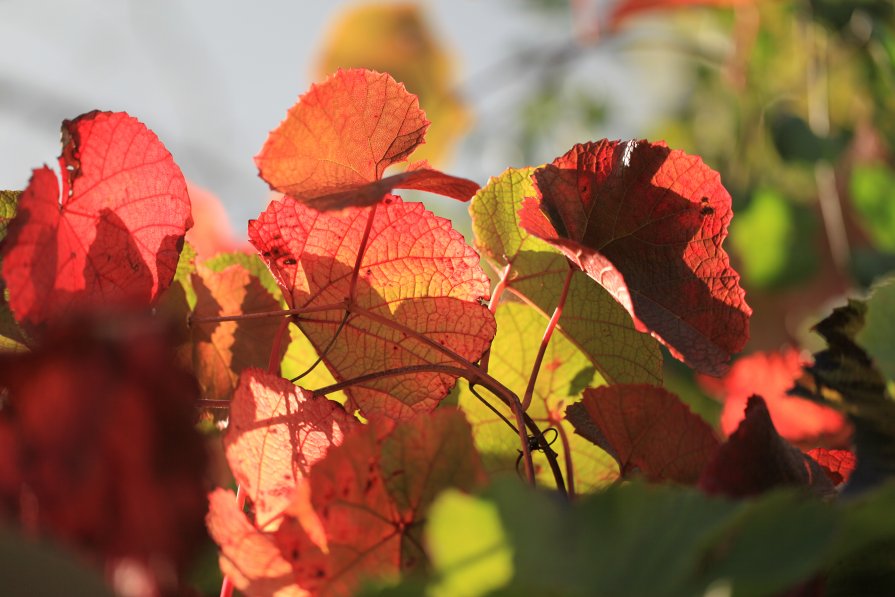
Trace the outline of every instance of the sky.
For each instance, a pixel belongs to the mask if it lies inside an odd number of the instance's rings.
[[[260,0],[251,4],[209,0],[0,0],[0,35],[5,51],[0,54],[0,188],[20,189],[27,185],[31,170],[44,164],[57,165],[60,121],[94,109],[125,110],[147,124],[168,147],[187,178],[220,196],[239,235],[244,235],[244,222],[262,210],[270,196],[252,161],[267,136],[310,83],[319,50],[337,14],[353,3],[345,0]],[[523,91],[525,64],[498,80],[492,76],[523,49],[554,44],[570,38],[572,25],[566,16],[551,17],[527,7],[521,0],[433,0],[422,3],[436,34],[454,56],[459,77],[458,86],[481,125],[494,122]],[[620,61],[611,46],[578,65],[582,79],[595,86],[609,88],[615,100],[626,108],[609,126],[605,136],[629,137],[640,133],[645,118],[660,106],[648,93],[633,92],[661,78],[662,68],[646,78]],[[492,126],[472,144],[461,145],[447,171],[482,182],[509,166],[522,166],[499,125]],[[543,155],[544,162],[556,155]]]

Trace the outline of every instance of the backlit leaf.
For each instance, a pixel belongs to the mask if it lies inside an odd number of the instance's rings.
[[[855,339],[869,354],[872,358],[875,366],[890,380],[895,380],[895,323],[895,278],[890,277],[875,285],[870,296],[866,301],[867,307],[865,315],[866,323],[855,335]]]
[[[422,524],[435,496],[450,486],[468,492],[484,481],[467,422],[457,410],[443,409],[397,424],[382,419],[347,436],[341,446],[331,448],[302,481],[277,530],[265,532],[253,527],[231,503],[232,494],[215,492],[208,527],[224,551],[222,561],[226,569],[236,568],[239,573],[233,577],[237,588],[252,593],[280,587],[301,596],[303,590],[315,595],[352,595],[364,580],[395,580],[402,573],[422,570],[428,565],[422,542]],[[292,587],[286,587],[287,573],[290,577]]]
[[[429,191],[464,201],[472,197],[479,186],[474,182],[450,176],[433,169],[423,162],[413,164],[403,172],[383,178],[386,167],[405,161],[423,140],[429,123],[419,106],[418,99],[388,75],[362,69],[338,70],[322,83],[313,85],[289,111],[284,121],[271,133],[256,160],[261,177],[274,189],[319,209],[339,209],[351,206],[374,205],[395,188]]]
[[[228,462],[236,480],[252,501],[255,509],[256,525],[264,529],[283,512],[292,500],[292,494],[299,479],[307,475],[313,465],[324,457],[331,446],[340,445],[345,434],[359,424],[336,403],[323,397],[313,398],[311,393],[278,376],[259,369],[246,369],[242,373],[230,407],[230,422],[223,440]]]
[[[554,424],[550,420],[551,412],[557,420],[563,417],[566,405],[578,401],[582,390],[587,385],[603,383],[586,357],[561,335],[555,334],[547,348],[527,414],[545,431]],[[498,309],[496,315],[498,333],[491,347],[489,373],[521,398],[524,394],[547,320],[532,308],[524,304],[504,303]],[[489,472],[514,472],[520,448],[519,435],[473,395],[466,381],[459,383],[458,405],[466,414],[472,425],[476,445]],[[575,484],[579,492],[593,490],[617,478],[617,469],[609,456],[596,446],[573,433],[572,426],[566,421],[561,421],[563,428],[570,442]],[[535,450],[533,457],[539,482],[548,487],[555,487],[555,482],[544,454]],[[564,457],[564,446],[554,432],[544,434],[558,457],[564,476],[568,478]],[[510,409],[479,386],[477,391],[510,421],[516,421]]]
[[[498,272],[510,266],[507,289],[534,305],[549,317],[558,303],[564,279],[569,270],[568,260],[556,249],[525,231],[519,224],[518,212],[525,197],[535,196],[536,191],[530,177],[533,168],[519,170],[509,169],[499,176],[491,179],[474,198],[470,206],[476,245]],[[609,293],[577,270],[573,275],[566,303],[557,328],[586,355],[604,378],[611,383],[661,383],[661,355],[656,340],[635,330],[630,316],[612,297]]]
[[[325,41],[317,71],[320,77],[342,68],[361,67],[389,73],[407,86],[408,90],[419,97],[420,104],[433,123],[427,132],[427,144],[417,149],[416,158],[427,158],[437,163],[448,152],[468,126],[470,118],[468,110],[456,92],[458,82],[454,76],[450,57],[433,30],[423,8],[419,5],[407,3],[369,3],[343,7]]]
[[[718,448],[719,442],[709,426],[674,395],[660,387],[643,385],[615,385],[585,390],[583,401],[568,408],[568,416],[578,433],[603,448],[618,461],[622,477],[639,473],[651,481],[665,480],[694,485]]]
[[[23,332],[17,324],[7,301],[7,292],[4,286],[0,300],[0,350],[7,351],[25,351],[27,342]],[[21,191],[0,190],[0,240],[5,238],[8,225],[15,215]]]
[[[720,423],[724,435],[732,435],[744,417],[747,401],[754,393],[763,397],[777,432],[787,440],[799,446],[807,448],[819,446],[842,448],[847,447],[851,434],[851,427],[844,416],[833,408],[787,394],[801,374],[803,362],[799,352],[791,347],[775,352],[755,353],[737,360],[721,380],[704,377],[700,380],[706,389],[724,402]]]
[[[551,243],[616,298],[631,314],[638,329],[650,332],[667,346],[673,355],[701,372],[716,375],[725,372],[730,355],[740,351],[748,338],[748,321],[752,310],[746,305],[738,274],[729,265],[728,256],[721,247],[731,217],[730,198],[717,173],[706,166],[700,158],[644,141],[603,141],[574,146],[570,151],[532,174],[540,197],[526,199],[520,212],[520,224],[532,234]]]
[[[3,247],[3,275],[10,292],[10,305],[19,322],[37,326],[72,309],[107,307],[118,304],[149,305],[171,284],[186,230],[191,227],[190,203],[183,176],[165,147],[147,127],[125,113],[92,112],[63,123],[63,150],[59,161],[62,172],[61,195],[58,177],[47,166],[34,171],[30,183],[20,197],[17,217],[9,224],[7,241]]]
[[[338,382],[367,374],[429,364],[456,365],[455,361],[420,338],[425,336],[468,361],[476,361],[489,345],[495,330],[493,317],[481,302],[489,296],[488,280],[479,265],[479,257],[445,219],[434,216],[419,204],[404,202],[392,195],[375,208],[369,240],[359,265],[353,304],[373,314],[352,312],[340,333],[336,334],[345,312],[341,306],[351,294],[352,275],[370,210],[351,208],[338,212],[320,212],[287,198],[275,199],[257,221],[250,222],[249,237],[269,265],[292,308],[334,305],[332,309],[310,314],[296,322],[319,353],[332,343],[323,360]],[[418,372],[376,378],[347,388],[349,412],[359,407],[365,416],[382,415],[397,419],[434,408],[456,380],[448,374]]]
[[[708,493],[739,497],[756,495],[777,487],[788,486],[803,486],[820,495],[830,495],[833,491],[833,484],[818,463],[784,440],[775,430],[765,403],[760,397],[754,396],[749,399],[746,409],[746,416],[726,443],[722,445],[704,471],[700,480],[700,487]]]
[[[833,450],[821,448],[816,448],[806,452],[808,456],[815,460],[825,471],[833,484],[837,486],[847,482],[857,463],[854,453],[848,450]]]
[[[251,367],[267,367],[275,339],[283,319],[274,317],[209,323],[197,321],[191,325],[193,368],[202,388],[204,398],[222,400],[229,399],[232,395],[241,371]],[[192,278],[192,285],[198,298],[192,316],[197,319],[227,315],[273,311],[280,309],[280,303],[261,285],[260,280],[239,264],[235,264],[215,272],[201,264]]]

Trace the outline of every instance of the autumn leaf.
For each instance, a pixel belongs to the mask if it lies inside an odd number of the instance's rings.
[[[724,402],[720,421],[722,432],[726,435],[732,434],[743,419],[748,398],[754,394],[760,395],[765,401],[775,427],[782,437],[800,447],[807,448],[822,446],[833,448],[846,448],[851,436],[851,427],[844,416],[833,408],[787,394],[802,372],[802,360],[798,351],[792,348],[786,348],[776,352],[758,352],[737,360],[721,380],[702,376],[699,380],[706,389]]]
[[[429,123],[419,106],[418,99],[388,75],[361,69],[338,70],[322,83],[313,85],[289,111],[284,121],[271,133],[256,160],[260,175],[271,187],[317,209],[339,209],[377,204],[394,188],[411,189],[433,192],[464,201],[472,197],[479,185],[471,181],[447,175],[430,167],[424,161],[413,164],[403,172],[383,178],[386,167],[404,161],[422,143]]]
[[[338,404],[323,397],[314,398],[311,393],[278,376],[259,369],[245,369],[241,374],[230,408],[230,422],[223,440],[228,462],[236,480],[254,504],[256,525],[264,529],[283,512],[292,500],[292,494],[299,479],[307,475],[313,465],[324,457],[331,446],[341,445],[345,434],[360,424]]]
[[[505,272],[506,289],[536,307],[548,318],[558,304],[564,280],[569,272],[568,260],[557,249],[530,234],[520,226],[518,213],[524,198],[535,195],[536,191],[531,179],[532,168],[507,170],[499,176],[491,179],[474,197],[470,206],[476,246],[497,272]],[[656,340],[635,330],[631,317],[608,292],[581,272],[574,271],[567,298],[557,328],[588,357],[604,379],[610,383],[662,383],[661,354]]]
[[[564,418],[568,405],[577,402],[586,386],[604,383],[587,358],[571,342],[556,333],[548,344],[527,413],[539,426],[557,454],[564,478],[568,484],[569,474],[564,443],[550,429],[558,420],[568,439],[575,489],[580,493],[596,490],[617,478],[617,469],[609,456],[594,444],[573,433],[573,428]],[[496,310],[497,333],[492,344],[488,370],[490,374],[518,396],[524,395],[543,334],[544,318],[530,306],[507,302]],[[458,405],[470,421],[476,446],[488,471],[515,474],[520,447],[519,436],[501,417],[514,422],[514,417],[509,408],[481,387],[476,390],[497,412],[487,407],[474,395],[467,382],[461,381],[458,387]],[[544,486],[555,487],[555,480],[542,451],[532,453],[538,481]]]
[[[197,387],[193,378],[176,366],[170,340],[156,328],[156,322],[140,317],[112,317],[106,313],[102,320],[78,320],[48,327],[42,345],[30,353],[0,355],[0,384],[5,388],[3,408],[0,412],[0,441],[4,453],[0,474],[0,507],[7,520],[18,520],[29,533],[49,536],[76,547],[111,575],[123,561],[139,562],[151,573],[157,573],[163,594],[172,590],[172,572],[183,572],[203,536],[205,452],[203,441],[194,428]]]
[[[73,309],[105,309],[117,305],[150,305],[171,283],[186,230],[192,226],[190,203],[183,176],[165,147],[145,125],[124,113],[92,112],[63,123],[63,152],[59,161],[62,172],[61,195],[58,178],[47,166],[36,170],[20,198],[18,212],[8,228],[8,235],[2,249],[3,275],[10,293],[9,303],[18,321],[36,327]]]
[[[725,372],[730,356],[742,349],[748,337],[748,321],[752,310],[746,305],[738,274],[729,265],[728,256],[721,247],[731,216],[731,200],[717,173],[706,166],[700,158],[644,141],[603,141],[574,146],[569,152],[533,173],[539,197],[526,199],[518,217],[523,228],[561,250],[571,261],[604,287],[632,316],[638,330],[647,331],[664,343],[673,355],[704,374],[719,375]]]
[[[849,450],[843,450],[819,448],[814,448],[805,453],[819,464],[835,486],[841,485],[847,482],[857,463],[854,453]]]
[[[347,387],[348,411],[358,408],[367,416],[382,415],[397,419],[434,408],[455,382],[454,374],[400,370],[435,365],[457,365],[457,359],[447,353],[472,363],[480,358],[496,331],[493,317],[481,302],[489,296],[489,282],[479,265],[479,257],[445,219],[434,216],[417,203],[406,203],[392,195],[374,209],[367,243],[358,264],[358,256],[371,215],[369,209],[352,208],[338,212],[320,212],[288,198],[275,199],[249,228],[250,239],[273,271],[290,307],[314,310],[296,321],[338,382],[371,375],[375,377]],[[343,326],[346,305],[351,311]],[[353,284],[356,263],[358,276]]]
[[[759,494],[776,487],[789,486],[802,486],[819,495],[826,496],[833,493],[833,485],[823,468],[811,458],[784,440],[776,431],[764,400],[754,395],[748,400],[745,417],[737,429],[721,447],[705,469],[699,482],[700,487],[709,494],[719,494],[735,497],[743,497]]]
[[[703,6],[712,7],[735,7],[754,3],[754,0],[619,0],[615,5],[609,18],[609,28],[615,29],[630,18],[639,14],[663,10],[673,10],[682,8]]]
[[[709,426],[674,395],[660,387],[644,385],[614,385],[585,389],[582,401],[569,407],[567,414],[577,433],[604,449],[617,460],[623,478],[637,472],[653,482],[666,480],[686,484],[695,484],[718,448],[719,442]]]
[[[255,587],[280,588],[285,594],[352,595],[364,580],[393,579],[403,573],[422,570],[428,562],[422,545],[422,523],[435,496],[451,486],[467,492],[484,482],[483,473],[472,442],[469,426],[460,412],[447,408],[397,424],[383,420],[348,435],[341,446],[330,448],[325,458],[316,463],[301,484],[277,531],[262,531],[248,524],[243,514],[227,503],[232,493],[215,492],[208,524],[213,537],[223,548],[225,569],[237,568],[234,582],[241,590],[255,592]],[[285,586],[286,562],[291,568],[292,587]]]
[[[455,91],[458,84],[453,72],[451,57],[436,35],[422,7],[408,3],[395,4],[369,3],[353,6],[348,6],[341,10],[325,39],[317,69],[318,77],[323,77],[339,68],[361,67],[389,73],[407,86],[408,90],[419,97],[421,106],[432,121],[431,127],[427,130],[427,143],[416,151],[416,156],[440,163],[469,125],[469,111]]]
[[[192,278],[192,285],[196,294],[196,305],[192,315],[191,339],[192,366],[201,386],[204,399],[230,400],[242,370],[252,367],[267,367],[282,320],[278,318],[264,318],[219,322],[203,322],[202,318],[212,318],[224,315],[275,311],[280,309],[280,303],[262,286],[260,281],[238,262],[222,268],[225,263],[218,261],[219,272],[200,264]],[[278,362],[281,354],[273,362]]]

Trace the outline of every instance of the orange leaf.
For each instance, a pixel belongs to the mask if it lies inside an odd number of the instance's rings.
[[[249,229],[250,238],[275,275],[291,308],[340,305],[296,321],[318,352],[324,352],[324,362],[338,382],[369,374],[425,365],[457,365],[444,351],[448,350],[473,363],[489,345],[495,332],[494,318],[481,302],[489,297],[489,281],[479,265],[479,257],[445,219],[434,216],[417,203],[406,203],[391,195],[375,208],[368,242],[359,265],[352,312],[337,336],[344,312],[341,306],[351,294],[352,275],[370,214],[369,209],[350,208],[339,212],[321,212],[285,198],[274,200]],[[379,377],[348,387],[346,410],[361,409],[366,416],[383,415],[397,419],[433,409],[457,379],[445,373],[418,372]],[[436,342],[442,351],[427,342]]]
[[[352,595],[366,579],[395,579],[401,572],[420,571],[428,563],[422,546],[422,523],[435,496],[450,486],[469,492],[485,480],[468,424],[460,411],[443,408],[429,415],[424,415],[396,424],[384,419],[348,435],[341,446],[331,448],[302,481],[277,531],[266,532],[253,527],[235,507],[232,493],[218,491],[211,495],[212,505],[208,521],[211,534],[222,547],[222,569],[233,574],[235,585],[248,593],[292,590],[291,594]],[[291,568],[293,586],[285,585],[285,561]]]
[[[638,330],[647,331],[666,345],[674,356],[700,371],[716,376],[724,373],[730,356],[742,349],[747,339],[751,309],[746,305],[738,274],[731,268],[726,252],[721,248],[731,216],[731,197],[721,184],[719,174],[706,166],[699,157],[668,149],[664,144],[633,140],[626,142],[604,140],[577,146],[533,174],[540,198],[527,198],[519,214],[521,227],[561,250],[573,262],[610,293],[630,313]]]
[[[293,497],[293,492],[299,479],[307,475],[313,465],[324,457],[329,447],[341,444],[345,434],[359,424],[340,405],[321,397],[315,398],[307,391],[278,376],[259,369],[248,369],[242,372],[230,409],[230,423],[223,440],[228,462],[236,480],[252,501],[258,527],[264,528],[287,508]]]
[[[479,188],[475,182],[446,175],[425,165],[383,178],[387,166],[406,160],[423,139],[429,123],[419,106],[418,99],[388,75],[362,69],[338,70],[323,83],[313,85],[289,111],[284,121],[271,133],[256,160],[260,175],[272,188],[319,209],[339,209],[351,206],[368,206],[378,202],[395,187],[434,192],[466,202]]]
[[[574,425],[578,434],[594,442],[618,461],[622,477],[638,471],[651,481],[667,480],[690,484],[695,483],[719,446],[719,442],[709,426],[674,395],[660,387],[645,385],[614,385],[585,389],[583,401],[567,408],[567,417]]]
[[[241,370],[251,367],[267,367],[272,346],[281,323],[277,317],[208,323],[197,322],[191,326],[193,367],[202,388],[204,398],[226,400],[232,396]],[[278,310],[281,305],[247,269],[237,263],[217,272],[200,265],[191,277],[197,300],[193,314],[195,318],[211,317]]]
[[[856,467],[857,461],[854,453],[849,450],[830,450],[822,448],[815,448],[805,453],[809,456],[822,467],[833,484],[836,486],[846,483]]]
[[[63,174],[61,198],[57,176],[47,167],[35,170],[27,189],[21,194],[16,218],[10,223],[2,254],[3,275],[10,293],[9,303],[19,323],[39,325],[72,309],[106,309],[111,305],[149,305],[171,284],[186,230],[192,226],[190,203],[183,176],[165,147],[147,127],[125,113],[92,112],[63,123],[63,151],[59,161]]]

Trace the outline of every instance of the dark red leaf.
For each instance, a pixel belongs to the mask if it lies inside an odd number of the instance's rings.
[[[325,352],[324,362],[338,382],[373,373],[430,364],[456,365],[456,361],[426,342],[426,338],[474,363],[489,345],[495,332],[494,318],[481,301],[488,298],[491,288],[475,253],[445,219],[434,216],[417,203],[406,203],[391,195],[376,209],[368,242],[360,262],[353,304],[391,322],[392,326],[376,320],[355,308],[340,333],[336,334],[345,311],[339,306],[300,318],[297,323],[319,352]],[[352,276],[370,213],[369,209],[352,208],[336,212],[320,212],[286,198],[273,200],[264,213],[249,225],[249,237],[275,275],[291,308],[344,304],[351,295]],[[415,372],[372,379],[347,388],[349,412],[359,407],[367,417],[376,414],[402,419],[434,408],[455,382],[455,375]]]
[[[194,428],[197,386],[193,377],[178,369],[167,337],[157,332],[153,322],[140,318],[111,319],[107,316],[100,322],[71,322],[60,328],[48,327],[42,347],[31,353],[0,355],[0,383],[6,390],[0,417],[0,446],[4,450],[0,472],[0,498],[8,520],[20,520],[26,531],[48,535],[88,553],[111,572],[122,559],[140,562],[163,583],[171,581],[171,571],[182,570],[203,535],[202,521],[205,509],[204,473],[206,458],[203,441]]]
[[[719,446],[719,442],[709,426],[674,395],[659,387],[647,385],[614,385],[585,389],[583,400],[567,408],[567,417],[575,427],[577,433],[594,442],[618,461],[622,477],[639,472],[651,481],[670,481],[689,484],[695,483]]]
[[[803,363],[798,350],[787,348],[778,352],[756,353],[737,360],[721,380],[703,377],[699,380],[707,390],[725,402],[720,421],[724,435],[731,435],[743,419],[747,400],[753,394],[761,395],[764,399],[777,432],[787,440],[803,448],[819,446],[844,447],[848,444],[851,433],[851,427],[842,413],[813,401],[786,394],[801,375]]]
[[[427,163],[416,163],[404,172],[383,178],[386,168],[394,163],[403,162],[423,140],[429,123],[419,105],[418,99],[388,75],[364,69],[338,70],[322,83],[313,85],[289,111],[284,121],[271,133],[256,160],[260,175],[273,189],[291,196],[317,209],[335,209],[373,205],[395,188],[414,189],[441,194],[463,201],[469,200],[478,189],[478,185],[471,181],[447,175],[430,167]]]
[[[818,448],[807,451],[807,454],[818,463],[830,479],[830,480],[836,487],[847,482],[857,463],[855,454],[849,450],[830,450],[822,448]]]
[[[776,432],[764,400],[756,395],[748,399],[745,417],[738,428],[720,448],[700,479],[700,487],[709,494],[722,494],[733,497],[742,497],[759,494],[776,487],[789,486],[802,486],[817,494],[828,495],[834,491],[833,485],[822,467],[815,461],[787,442]]]
[[[59,161],[62,172],[62,193],[56,175],[46,167],[34,171],[31,181],[20,198],[17,216],[10,224],[2,252],[3,276],[10,293],[9,303],[19,323],[39,325],[70,310],[103,308],[122,304],[149,305],[171,284],[186,230],[192,226],[190,203],[183,176],[165,147],[147,127],[125,113],[92,112],[63,123],[63,151]]]
[[[748,338],[748,321],[752,310],[746,305],[738,274],[730,267],[728,257],[721,247],[731,217],[730,198],[717,173],[706,166],[700,158],[644,141],[603,141],[576,146],[550,164],[535,171],[534,178],[541,198],[528,198],[520,211],[520,224],[532,234],[548,241],[612,294],[630,312],[638,329],[652,333],[678,358],[702,372],[718,376],[726,370],[730,355],[741,350]]]

